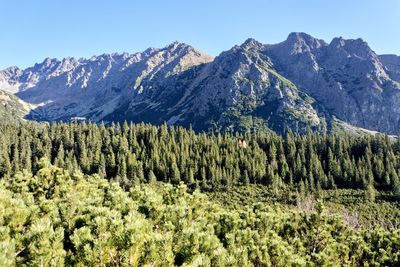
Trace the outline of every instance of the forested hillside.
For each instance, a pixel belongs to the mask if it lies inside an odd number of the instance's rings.
[[[271,132],[235,133],[196,133],[190,129],[142,124],[114,124],[70,123],[39,124],[32,122],[0,124],[0,266],[269,266],[372,266],[398,266],[400,258],[400,140],[383,135],[322,135],[311,133],[300,135],[289,133],[283,137]]]
[[[23,123],[18,125],[13,124],[0,126],[0,176],[9,177],[21,170],[37,173],[39,159],[46,157],[54,164],[70,171],[79,170],[86,174],[98,173],[101,177],[116,180],[126,187],[155,180],[177,184],[182,181],[192,187],[200,187],[205,190],[210,189],[228,188],[237,185],[257,184],[268,185],[278,190],[285,188],[297,189],[303,192],[316,192],[322,189],[348,188],[368,190],[372,199],[377,189],[393,197],[400,195],[399,173],[400,169],[400,141],[383,135],[347,136],[309,134],[303,135],[295,135],[290,133],[284,137],[271,133],[262,132],[250,134],[197,134],[193,131],[182,128],[169,128],[165,125],[159,127],[143,124],[119,124],[108,127],[91,123],[71,124],[58,123],[50,124]]]
[[[50,165],[45,161],[41,161],[35,177],[26,172],[0,181],[0,266],[194,266],[398,266],[400,258],[400,231],[370,230],[355,230],[344,223],[340,217],[328,214],[321,203],[317,203],[315,212],[308,213],[291,210],[284,210],[261,203],[232,210],[210,202],[206,196],[196,191],[192,194],[187,193],[187,188],[182,184],[176,187],[169,185],[160,186],[142,185],[125,191],[116,183],[100,178],[97,174],[89,176],[76,172],[72,173]]]

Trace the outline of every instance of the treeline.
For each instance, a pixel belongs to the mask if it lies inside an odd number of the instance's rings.
[[[273,133],[257,132],[250,134],[216,134],[196,133],[190,129],[142,124],[128,124],[107,126],[89,123],[72,124],[58,123],[49,124],[23,123],[18,125],[12,124],[0,126],[0,177],[9,177],[22,170],[35,173],[39,170],[38,162],[42,158],[47,158],[57,166],[71,171],[80,170],[86,174],[97,174],[108,179],[116,180],[126,188],[142,183],[148,183],[156,180],[177,184],[182,181],[191,187],[200,187],[204,189],[230,187],[236,185],[245,185],[250,183],[268,185],[274,188],[295,188],[304,192],[316,192],[321,189],[349,188],[370,190],[372,196],[375,190],[385,191],[391,194],[400,194],[399,176],[400,172],[400,141],[383,135],[368,135],[357,137],[352,136],[322,135],[311,133],[300,135],[288,133],[284,138]]]
[[[320,202],[316,204],[316,211],[309,213],[270,207],[264,203],[232,209],[210,202],[205,195],[196,191],[191,195],[184,184],[174,187],[166,183],[161,187],[145,184],[132,188],[127,192],[116,183],[105,180],[96,175],[83,175],[79,172],[71,173],[42,161],[35,177],[26,172],[0,180],[0,266],[278,266],[400,266],[400,230],[388,231],[381,229],[357,230],[350,227],[338,216],[328,213]]]

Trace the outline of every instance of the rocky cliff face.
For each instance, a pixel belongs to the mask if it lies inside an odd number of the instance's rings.
[[[274,45],[261,44],[252,38],[213,58],[188,45],[176,42],[162,49],[149,49],[141,53],[103,55],[86,59],[67,58],[62,60],[49,59],[28,69],[23,70],[13,67],[0,72],[0,89],[9,90],[25,101],[41,106],[29,112],[28,118],[40,120],[68,120],[74,116],[84,117],[93,121],[119,121],[128,120],[136,122],[167,123],[187,126],[191,124],[196,130],[206,130],[212,128],[238,129],[251,128],[270,128],[281,133],[288,129],[303,132],[308,128],[319,131],[326,131],[332,128],[333,122],[340,120],[358,127],[394,134],[400,133],[400,58],[390,55],[378,56],[363,39],[349,40],[335,38],[329,43],[303,33],[291,33],[285,41]]]
[[[400,82],[400,56],[392,55],[380,55],[379,58],[383,65],[386,67],[388,75],[390,76],[390,78],[399,82]]]

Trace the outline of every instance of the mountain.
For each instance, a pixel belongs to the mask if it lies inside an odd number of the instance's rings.
[[[329,44],[303,33],[291,33],[287,40],[279,44],[266,47],[266,51],[276,63],[278,71],[298,86],[300,90],[310,95],[327,110],[329,114],[334,115],[340,119],[355,126],[395,134],[399,133],[400,127],[399,123],[400,119],[400,84],[393,76],[389,77],[388,72],[390,67],[381,62],[379,57],[362,39],[348,40],[341,38],[334,38]]]
[[[143,98],[148,97],[150,92],[143,92],[143,84],[164,80],[171,76],[195,65],[213,60],[210,56],[202,54],[190,46],[176,42],[163,49],[149,49],[141,53],[130,54],[106,54],[88,59],[80,59],[68,58],[61,60],[47,58],[41,63],[22,71],[7,71],[1,76],[8,77],[8,81],[1,84],[11,84],[18,88],[16,95],[27,102],[42,105],[30,113],[28,118],[39,120],[67,120],[71,117],[78,116],[89,118],[94,121],[102,119],[116,108],[124,99]]]
[[[322,132],[333,130],[339,124],[345,129],[352,127],[394,134],[400,134],[400,58],[393,55],[378,55],[361,39],[350,40],[335,38],[329,43],[304,33],[291,33],[285,41],[272,45],[260,43],[253,39],[249,39],[214,58],[186,44],[177,42],[160,49],[150,48],[143,52],[132,54],[106,54],[86,59],[66,58],[62,60],[49,59],[24,70],[12,67],[0,72],[0,89],[9,91],[28,103],[37,105],[25,118],[44,121],[60,120],[68,121],[72,117],[84,117],[93,121],[142,121],[159,124],[165,121],[169,124],[191,126],[196,130],[207,130],[211,128],[233,129],[258,128],[268,128],[281,133],[289,129],[303,133],[307,128]]]
[[[312,106],[309,98],[297,90],[296,86],[276,72],[270,59],[259,50],[260,45],[253,40],[249,40],[243,44],[223,53],[208,63],[196,66],[160,81],[142,83],[142,87],[147,96],[127,99],[122,106],[105,118],[110,121],[126,119],[136,121],[145,120],[154,123],[161,123],[166,120],[169,124],[177,124],[187,126],[191,124],[195,130],[204,130],[217,126],[237,128],[256,127],[268,127],[278,131],[290,128],[300,128],[304,130],[307,126],[318,128],[322,123],[316,111]]]

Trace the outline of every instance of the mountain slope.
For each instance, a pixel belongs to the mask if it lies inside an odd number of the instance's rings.
[[[317,128],[321,125],[321,121],[316,111],[309,102],[305,101],[306,96],[300,93],[295,85],[276,71],[270,58],[259,51],[263,45],[250,38],[243,44],[223,53],[205,68],[203,75],[204,79],[198,81],[195,85],[196,89],[191,97],[183,100],[178,110],[187,110],[182,115],[184,124],[189,124],[194,116],[202,116],[201,122],[208,121],[210,125],[216,123],[224,127],[239,128],[250,128],[263,126],[271,128],[279,132],[289,128],[298,128],[298,130],[304,130],[306,126]]]
[[[233,129],[258,128],[269,128],[282,133],[289,129],[303,133],[308,128],[323,132],[334,129],[335,118],[356,127],[393,134],[400,134],[400,76],[399,57],[391,55],[378,56],[363,39],[349,40],[335,38],[329,43],[304,33],[291,33],[285,41],[275,45],[262,44],[251,38],[214,58],[178,41],[161,49],[150,48],[142,53],[101,55],[87,59],[66,58],[62,60],[50,59],[24,70],[13,67],[0,72],[0,88],[13,92],[23,100],[40,106],[30,112],[27,118],[38,120],[68,120],[74,116],[84,117],[93,121],[125,121],[177,124],[187,126],[192,125],[195,130],[207,130],[211,128]]]
[[[18,91],[16,95],[25,101],[36,104],[41,104],[41,107],[34,110],[29,117],[38,120],[67,120],[71,117],[78,116],[85,117],[94,121],[98,121],[111,112],[122,102],[126,99],[139,98],[143,99],[157,92],[143,91],[143,84],[155,83],[159,80],[163,80],[192,66],[213,60],[210,56],[201,53],[186,44],[176,43],[162,49],[149,49],[141,53],[130,54],[106,54],[88,59],[82,59],[66,58],[61,61],[54,59],[47,59],[43,62],[25,70],[16,73],[12,78],[18,81]]]
[[[34,107],[34,106],[23,101],[18,98],[12,94],[8,92],[1,90],[0,91],[0,122],[6,122],[18,120],[18,121],[23,119]]]
[[[379,58],[383,65],[387,68],[387,72],[388,74],[392,79],[397,81],[400,82],[400,56],[392,55],[380,55]]]

